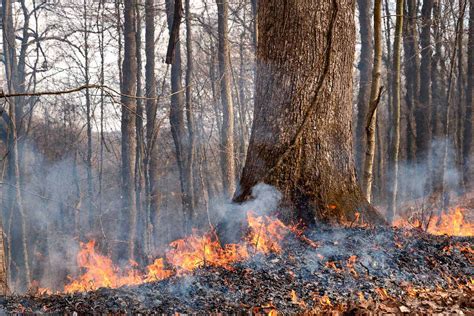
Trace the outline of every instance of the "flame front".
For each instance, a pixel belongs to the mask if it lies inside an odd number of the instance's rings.
[[[249,258],[250,253],[261,253],[280,252],[282,248],[281,243],[285,237],[292,228],[284,225],[281,221],[265,216],[258,216],[249,211],[247,216],[249,231],[244,241],[238,244],[229,244],[222,247],[215,233],[209,232],[199,237],[195,232],[189,237],[172,242],[164,258],[158,258],[142,272],[137,268],[135,263],[124,269],[121,269],[114,265],[111,259],[95,252],[95,241],[90,241],[86,243],[81,243],[81,249],[77,256],[77,262],[80,269],[85,271],[82,275],[75,279],[65,286],[64,291],[68,293],[94,290],[103,287],[115,288],[127,285],[137,285],[142,283],[162,280],[175,275],[181,275],[192,271],[197,268],[205,266],[217,266],[231,269],[231,264]]]
[[[95,241],[81,243],[81,249],[77,256],[78,267],[85,272],[65,286],[64,291],[69,293],[94,290],[103,287],[115,288],[127,285],[134,285],[166,279],[174,275],[182,275],[204,266],[216,266],[231,269],[233,263],[247,259],[254,253],[261,253],[265,254],[273,252],[278,253],[282,251],[282,241],[289,232],[293,232],[298,236],[298,227],[286,227],[280,220],[264,216],[259,216],[249,211],[247,215],[248,231],[246,238],[238,244],[221,245],[215,232],[209,232],[200,236],[195,232],[189,237],[172,242],[163,258],[157,258],[152,264],[141,270],[133,263],[125,268],[118,268],[110,258],[95,252]],[[474,225],[466,220],[462,208],[455,208],[439,216],[432,216],[427,229],[429,233],[440,235],[444,234],[460,236],[474,236]],[[351,256],[346,263],[346,267],[351,271],[357,259],[357,256]],[[396,226],[414,227],[407,220],[397,221]],[[343,271],[333,262],[328,261],[325,266],[338,271]],[[385,293],[381,288],[378,293],[383,297]],[[328,304],[328,300],[324,299],[324,303]]]
[[[464,215],[467,210],[457,207],[454,209],[450,209],[448,213],[443,213],[439,216],[433,216],[430,224],[428,227],[428,232],[435,235],[440,235],[465,236],[474,236],[474,223],[468,222]]]
[[[433,215],[424,223],[419,219],[415,219],[411,221],[401,218],[395,221],[394,226],[398,227],[417,228],[421,228],[425,227],[426,231],[431,234],[436,235],[464,236],[469,237],[474,236],[474,223],[470,222],[465,216],[468,210],[458,207],[450,209],[446,212],[439,215]]]
[[[138,272],[131,267],[122,272],[114,265],[111,259],[95,252],[95,241],[93,240],[86,243],[81,243],[81,249],[77,256],[77,262],[79,267],[85,270],[85,273],[78,278],[74,280],[69,284],[65,286],[65,292],[71,292],[86,291],[96,289],[100,287],[109,287],[114,288],[129,284],[138,284],[141,282],[141,278]]]

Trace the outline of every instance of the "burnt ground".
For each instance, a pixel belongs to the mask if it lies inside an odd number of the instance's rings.
[[[71,294],[34,296],[12,296],[1,299],[0,306],[5,312],[64,313],[196,313],[200,314],[216,312],[231,313],[316,313],[338,311],[352,314],[383,313],[417,313],[474,314],[474,237],[466,238],[430,235],[418,230],[343,228],[319,228],[307,235],[316,245],[292,236],[286,238],[282,254],[256,255],[250,260],[235,264],[233,270],[214,267],[203,267],[190,275],[176,276],[160,282],[149,283],[136,287],[125,287],[118,289],[100,289],[94,292]]]

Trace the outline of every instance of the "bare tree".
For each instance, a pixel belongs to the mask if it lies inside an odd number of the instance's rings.
[[[187,221],[186,225],[188,230],[191,228],[193,220],[195,216],[194,212],[195,208],[195,201],[193,184],[194,174],[195,146],[195,134],[193,104],[192,86],[193,87],[192,81],[193,75],[193,57],[192,18],[190,7],[190,0],[185,0],[186,39],[186,74],[185,78],[186,96],[185,104],[188,136],[187,153],[187,157],[185,167],[185,177],[187,184],[187,193],[189,200],[190,210],[186,219]]]
[[[405,83],[406,91],[405,98],[407,109],[406,118],[407,134],[406,139],[407,161],[410,162],[414,162],[416,155],[416,129],[414,117],[414,111],[419,108],[418,104],[420,87],[420,65],[418,33],[417,22],[417,9],[418,7],[417,0],[407,0],[405,6],[404,33],[403,37],[404,57],[404,65]]]
[[[467,78],[466,106],[464,118],[463,142],[463,171],[464,185],[468,190],[471,186],[471,170],[470,166],[471,162],[472,144],[472,107],[474,100],[474,0],[469,0],[469,32],[467,52],[468,59]]]
[[[122,250],[121,256],[133,259],[135,254],[135,248],[137,216],[135,185],[135,172],[136,138],[135,134],[136,118],[136,88],[137,70],[136,47],[136,19],[135,0],[124,0],[124,48],[123,71],[123,83],[121,91],[122,95],[121,101],[122,105],[122,120],[121,124],[122,138],[121,142],[122,146],[122,169],[121,171],[122,179],[122,239],[129,246]]]
[[[222,107],[223,111],[221,139],[221,160],[223,179],[223,186],[224,194],[229,197],[235,192],[235,170],[234,147],[234,116],[231,86],[231,71],[228,34],[228,0],[216,0],[217,5],[218,23],[218,37],[219,41],[218,48],[220,80],[220,94]]]
[[[365,164],[366,145],[368,141],[366,137],[366,120],[369,108],[371,89],[371,76],[373,64],[374,45],[372,31],[373,28],[371,22],[373,0],[358,0],[359,16],[359,27],[361,43],[360,58],[358,66],[359,72],[359,89],[357,101],[357,122],[355,132],[355,158],[357,171],[360,173],[362,180],[365,176],[363,172]]]
[[[395,39],[393,49],[393,88],[392,90],[393,94],[392,99],[393,97],[392,106],[393,106],[392,117],[393,121],[392,126],[393,131],[392,136],[391,150],[392,158],[391,156],[392,167],[391,169],[392,175],[389,199],[388,203],[387,218],[388,222],[391,223],[395,215],[397,203],[398,188],[399,166],[400,136],[400,122],[401,100],[401,85],[400,83],[401,67],[400,57],[401,53],[401,40],[403,24],[403,14],[404,0],[397,0],[396,11],[397,16],[395,30]]]
[[[179,28],[182,16],[182,0],[166,0],[167,19],[170,36],[166,61],[171,64],[171,93],[170,118],[171,132],[174,140],[176,157],[179,172],[183,213],[185,221],[183,223],[184,231],[189,233],[190,224],[190,220],[193,216],[193,206],[191,186],[192,180],[190,172],[186,172],[187,160],[187,147],[189,144],[186,133],[184,114],[185,104],[185,97],[182,82],[181,45],[179,38]]]
[[[416,160],[420,166],[426,166],[426,169],[421,176],[427,176],[431,168],[431,156],[430,152],[431,132],[430,126],[431,112],[431,91],[432,48],[431,35],[433,0],[423,0],[421,16],[422,23],[420,39],[421,49],[420,80],[420,85],[419,100],[415,109],[416,133]],[[425,189],[429,191],[429,186]]]
[[[145,248],[149,251],[153,229],[153,213],[158,210],[158,193],[157,186],[158,164],[156,153],[156,139],[157,135],[156,118],[157,112],[155,63],[155,15],[156,11],[154,6],[155,0],[145,0],[145,25],[146,29],[145,36],[145,51],[146,55],[145,76],[146,112],[146,150],[144,159],[145,177],[145,188],[147,199],[146,216]]]
[[[6,192],[7,200],[7,212],[5,217],[9,219],[7,235],[11,238],[8,243],[10,256],[9,272],[13,273],[14,264],[24,269],[24,272],[17,271],[14,276],[18,278],[28,287],[31,285],[31,275],[29,258],[26,222],[27,218],[22,200],[18,152],[17,127],[17,98],[7,98],[8,112],[3,108],[0,113],[8,129],[7,142],[8,153],[7,178],[8,184]],[[16,51],[16,45],[15,32],[13,23],[12,6],[11,0],[2,0],[3,47],[5,71],[8,87],[8,93],[13,94],[18,90],[18,63]]]
[[[372,74],[372,80],[368,110],[365,122],[366,136],[367,141],[365,162],[364,164],[363,183],[362,188],[366,198],[370,202],[372,193],[373,169],[376,145],[376,134],[377,108],[381,95],[381,80],[382,56],[383,52],[382,43],[382,4],[381,0],[375,0],[374,5],[374,19],[374,56]]]

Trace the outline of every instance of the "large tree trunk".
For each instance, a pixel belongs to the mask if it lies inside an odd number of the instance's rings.
[[[471,162],[472,142],[472,124],[473,120],[472,109],[474,98],[474,0],[469,0],[469,27],[468,50],[467,54],[468,56],[467,82],[466,105],[464,120],[463,142],[463,181],[467,191],[468,191],[471,186],[471,170],[470,166]]]
[[[371,87],[371,77],[374,47],[373,43],[372,26],[371,24],[372,0],[358,0],[359,16],[359,27],[361,43],[361,49],[358,67],[360,73],[359,80],[359,89],[357,101],[357,118],[355,138],[355,159],[357,170],[363,179],[363,173],[365,162],[366,146],[367,142],[366,133],[366,121],[370,99]]]
[[[134,258],[136,233],[137,214],[136,207],[135,178],[136,140],[135,136],[136,112],[136,100],[134,97],[136,93],[137,66],[136,53],[136,23],[135,0],[125,0],[124,5],[124,49],[123,70],[122,103],[122,172],[122,241],[129,245],[125,252],[121,252],[121,256],[127,255],[130,259]]]
[[[352,151],[351,121],[352,117],[352,67],[355,41],[354,0],[333,1],[311,0],[286,1],[282,0],[260,0],[258,8],[258,35],[256,94],[254,120],[246,162],[238,191],[234,200],[240,202],[250,198],[252,187],[261,181],[270,184],[281,190],[283,198],[280,205],[284,219],[301,219],[306,223],[312,223],[317,219],[333,222],[355,221],[357,211],[363,220],[370,223],[384,223],[383,218],[366,200],[357,184]]]
[[[234,117],[231,87],[231,71],[228,35],[228,0],[216,0],[218,13],[218,34],[219,44],[218,53],[219,57],[220,85],[220,94],[223,112],[221,142],[221,162],[223,177],[223,186],[224,194],[229,198],[235,191],[235,172],[234,149]]]

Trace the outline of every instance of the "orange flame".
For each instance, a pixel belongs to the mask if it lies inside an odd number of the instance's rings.
[[[428,227],[428,232],[435,235],[441,235],[464,236],[474,236],[474,223],[470,223],[465,219],[464,214],[467,210],[456,207],[454,210],[450,208],[449,212],[440,216],[433,216],[431,221],[433,224]]]
[[[141,279],[137,271],[132,268],[127,269],[122,273],[113,263],[111,259],[95,252],[95,241],[92,240],[86,243],[81,243],[81,250],[77,256],[77,261],[79,267],[87,271],[77,279],[65,286],[65,292],[72,292],[92,290],[101,287],[110,287],[114,288],[126,285],[140,284]]]
[[[250,211],[247,216],[249,232],[245,240],[238,244],[229,244],[222,247],[215,233],[211,232],[198,236],[195,232],[189,237],[172,242],[164,258],[158,258],[150,265],[146,267],[146,272],[142,272],[136,267],[137,263],[132,263],[129,268],[121,269],[114,265],[111,259],[95,252],[95,240],[81,244],[81,249],[77,256],[78,267],[86,272],[65,286],[64,291],[68,293],[93,290],[103,287],[115,288],[127,285],[137,285],[142,283],[162,280],[176,274],[179,275],[190,272],[197,268],[205,266],[219,266],[231,270],[231,264],[248,258],[251,251],[260,253],[281,252],[282,248],[281,243],[286,235],[293,229],[286,226],[279,220],[264,216],[257,216]]]
[[[446,213],[443,213],[439,216],[435,215],[431,217],[426,225],[427,225],[426,231],[431,234],[436,235],[465,236],[469,237],[474,236],[474,224],[464,217],[468,210],[457,207],[449,209]],[[401,218],[394,222],[393,226],[398,227],[415,228],[419,228],[423,227],[422,222],[418,219],[411,221]]]

